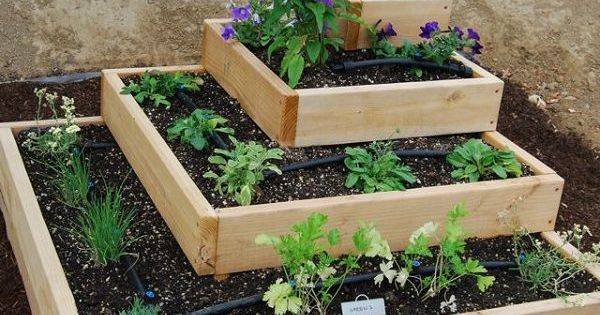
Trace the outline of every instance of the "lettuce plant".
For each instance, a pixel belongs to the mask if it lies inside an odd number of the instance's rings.
[[[340,38],[332,36],[339,30],[339,20],[344,19],[360,23],[363,21],[356,15],[349,12],[350,6],[348,0],[275,0],[263,2],[256,0],[251,0],[249,4],[242,7],[234,7],[231,11],[233,23],[224,26],[221,34],[223,39],[227,40],[235,37],[243,43],[253,46],[257,43],[268,48],[267,50],[269,57],[276,51],[283,50],[284,56],[281,62],[279,76],[286,77],[291,88],[297,85],[305,68],[309,65],[324,65],[329,58],[330,50],[338,50],[344,41]],[[255,40],[260,36],[260,41]]]
[[[498,150],[484,143],[479,139],[470,139],[465,143],[456,147],[447,157],[447,161],[455,168],[451,175],[455,179],[462,180],[467,179],[471,182],[476,182],[482,177],[488,176],[492,174],[504,179],[510,176],[518,177],[522,175],[522,169],[521,165],[516,159],[514,152],[507,150]]]
[[[284,314],[288,312],[294,314],[307,314],[314,313],[325,314],[349,273],[360,268],[359,262],[362,257],[382,257],[388,259],[392,257],[389,246],[372,224],[361,224],[359,229],[352,236],[355,252],[341,258],[337,258],[328,251],[341,242],[341,233],[336,228],[328,231],[324,228],[328,219],[326,215],[318,213],[313,213],[304,221],[295,224],[292,228],[292,233],[279,237],[262,234],[257,236],[255,242],[260,245],[273,246],[280,258],[285,272],[286,280],[278,279],[263,296],[263,300],[278,314]]]
[[[142,104],[149,100],[155,106],[164,106],[168,109],[172,103],[167,99],[174,96],[178,89],[182,88],[188,91],[199,91],[199,85],[204,84],[200,78],[178,72],[174,73],[165,73],[157,71],[147,71],[142,74],[138,83],[132,81],[126,86],[122,87],[121,94],[132,94],[138,103]]]
[[[389,191],[406,190],[405,183],[412,184],[416,182],[416,178],[411,172],[409,167],[401,164],[399,159],[394,153],[391,147],[393,142],[384,143],[373,142],[368,149],[358,148],[346,148],[347,157],[344,162],[349,171],[345,184],[347,188],[356,187],[366,193],[370,193],[378,191]]]
[[[228,120],[216,114],[213,110],[205,109],[197,109],[192,112],[190,116],[182,118],[174,122],[167,130],[167,139],[170,141],[179,138],[182,143],[186,143],[191,145],[197,150],[203,150],[208,144],[208,136],[216,132],[227,134],[232,134],[234,133],[233,129],[223,126]]]
[[[230,151],[221,149],[214,149],[215,154],[209,158],[209,162],[217,165],[220,170],[221,174],[217,174],[211,170],[203,174],[204,178],[214,179],[216,183],[215,189],[219,194],[234,198],[237,203],[241,205],[249,205],[256,193],[256,188],[264,179],[264,173],[267,169],[281,175],[281,170],[275,165],[270,162],[270,160],[282,160],[283,151],[280,148],[268,149],[263,146],[252,141],[245,143],[241,142],[230,136],[230,139],[234,146],[234,149]]]
[[[456,284],[459,279],[473,276],[480,291],[484,292],[493,284],[495,277],[486,275],[487,270],[476,260],[471,258],[464,258],[468,233],[459,221],[469,214],[463,204],[458,204],[452,210],[448,212],[443,233],[435,242],[440,244],[438,250],[434,253],[431,248],[439,229],[439,224],[430,221],[411,234],[408,245],[398,259],[390,259],[380,264],[381,274],[377,275],[374,280],[376,284],[381,284],[386,278],[389,283],[403,287],[408,283],[425,299],[435,296],[443,290]],[[435,262],[435,269],[433,275],[424,277],[411,274],[423,258],[433,258]]]

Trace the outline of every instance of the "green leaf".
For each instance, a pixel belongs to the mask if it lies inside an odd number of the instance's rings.
[[[321,50],[321,43],[317,40],[311,40],[313,41],[309,41],[306,47],[306,49],[309,59],[313,64],[317,63]]]
[[[255,239],[255,244],[260,245],[270,246],[274,246],[280,243],[280,241],[281,241],[279,237],[272,236],[264,234],[259,234]]]
[[[349,173],[347,176],[345,183],[345,186],[348,188],[354,187],[358,181],[360,176],[354,173]]]
[[[485,276],[477,275],[476,278],[477,285],[479,289],[481,292],[485,292],[488,288],[492,286],[495,280],[495,277],[493,276]]]
[[[331,246],[335,246],[335,245],[339,244],[339,243],[341,239],[341,235],[338,229],[332,229],[328,234],[328,241]]]
[[[236,197],[236,202],[241,205],[244,206],[250,205],[252,198],[252,193],[250,187],[251,186],[246,185],[244,186],[243,186],[240,192]]]
[[[501,178],[504,179],[508,177],[506,171],[504,167],[500,165],[493,165],[491,168],[493,172]]]
[[[287,71],[288,79],[288,83],[291,88],[294,88],[298,83],[302,75],[304,69],[305,63],[304,58],[300,55],[294,55],[290,60]]]

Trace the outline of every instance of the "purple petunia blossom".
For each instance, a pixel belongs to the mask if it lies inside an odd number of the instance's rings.
[[[221,36],[225,41],[232,39],[236,34],[235,30],[231,24],[226,24],[222,29]]]
[[[439,25],[437,21],[431,21],[420,27],[420,28],[422,32],[419,36],[426,39],[431,39],[432,35],[436,32],[439,31]]]
[[[480,40],[480,36],[479,35],[474,29],[470,28],[466,31],[468,31],[468,38],[471,39],[478,41]]]
[[[317,3],[322,3],[328,7],[333,7],[334,5],[334,0],[316,0]]]
[[[462,39],[464,35],[464,32],[460,27],[456,26],[453,28],[453,32],[457,35],[459,39]]]
[[[377,33],[379,40],[388,39],[386,38],[397,36],[397,34],[395,30],[394,29],[392,24],[388,22],[384,28],[383,28]]]
[[[473,55],[474,54],[480,54],[482,53],[481,50],[482,49],[485,47],[483,46],[478,42],[476,42],[474,46],[471,47]]]
[[[245,21],[249,19],[251,15],[250,8],[250,4],[245,5],[247,6],[237,7],[233,7],[231,10],[231,15],[234,21]]]

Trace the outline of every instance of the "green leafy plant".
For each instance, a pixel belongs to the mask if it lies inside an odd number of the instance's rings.
[[[471,182],[475,182],[484,177],[494,174],[503,179],[508,178],[510,176],[518,177],[522,175],[522,169],[521,165],[516,158],[514,152],[507,150],[498,150],[484,143],[479,139],[470,139],[465,143],[456,147],[447,157],[447,161],[455,168],[451,174],[454,179],[462,180],[467,179]]]
[[[160,309],[158,306],[149,304],[144,304],[141,298],[135,297],[133,302],[131,306],[128,310],[121,311],[120,310],[119,315],[157,315],[160,313]]]
[[[338,51],[343,43],[342,39],[331,35],[339,32],[339,20],[344,19],[359,23],[363,23],[359,16],[351,12],[350,3],[346,0],[326,0],[304,1],[273,0],[263,4],[258,1],[252,1],[244,7],[232,7],[231,12],[233,24],[224,25],[221,36],[226,40],[236,37],[244,43],[254,46],[259,43],[263,46],[268,46],[267,50],[269,57],[276,51],[283,50],[284,56],[281,62],[279,76],[288,78],[288,83],[292,88],[297,85],[305,68],[312,64],[324,65],[329,57],[331,49]],[[260,41],[255,40],[260,36]]]
[[[416,178],[411,172],[409,167],[401,164],[399,159],[394,153],[392,149],[393,142],[384,143],[378,142],[374,142],[370,145],[368,150],[363,148],[346,148],[347,157],[344,162],[349,171],[345,184],[347,188],[356,187],[366,193],[371,193],[377,191],[387,191],[406,190],[405,183],[412,184],[416,182]]]
[[[270,160],[282,160],[283,150],[276,148],[268,149],[263,146],[252,141],[245,143],[241,142],[230,136],[230,139],[235,148],[231,151],[220,149],[214,149],[215,154],[209,158],[209,162],[217,165],[221,172],[220,176],[211,171],[204,173],[204,177],[216,180],[215,190],[221,194],[229,197],[233,197],[238,204],[243,205],[249,205],[256,193],[256,188],[264,179],[264,173],[267,169],[281,175],[281,170],[275,165],[270,162]]]
[[[52,112],[52,119],[64,118],[64,123],[51,127],[46,131],[40,129],[28,132],[26,140],[22,143],[23,147],[44,157],[49,157],[56,161],[64,162],[69,157],[71,149],[79,142],[79,135],[80,127],[75,124],[75,110],[74,99],[63,96],[61,97],[56,93],[52,94],[47,92],[46,88],[41,89],[35,89],[35,93],[38,100],[37,113],[36,119],[41,119],[40,113],[42,108],[50,108]],[[59,107],[65,113],[62,118],[59,114]],[[59,106],[59,97],[62,102]]]
[[[359,229],[352,236],[355,252],[341,258],[336,258],[328,251],[333,247],[339,244],[341,240],[341,233],[336,229],[326,230],[327,216],[319,213],[313,213],[304,221],[295,224],[292,228],[292,233],[279,237],[262,234],[257,236],[255,242],[260,245],[273,246],[280,257],[287,280],[278,279],[263,296],[263,300],[275,310],[275,314],[284,314],[288,312],[294,314],[307,314],[314,312],[321,314],[326,314],[327,310],[339,291],[344,280],[349,273],[360,268],[359,262],[362,257],[377,257],[392,258],[389,246],[372,224],[361,224]]]
[[[61,201],[70,207],[79,208],[86,206],[88,203],[88,195],[90,188],[90,182],[89,165],[80,154],[73,154],[68,161],[57,161],[55,165],[50,167],[54,169],[56,176],[53,180],[54,185],[60,196]]]
[[[170,142],[178,137],[182,143],[186,143],[191,145],[197,150],[203,150],[208,144],[208,136],[216,132],[227,134],[232,134],[234,133],[233,129],[223,126],[228,120],[216,114],[213,110],[205,109],[197,109],[192,112],[190,116],[179,119],[172,124],[167,131],[167,138]]]
[[[468,233],[461,224],[460,220],[469,214],[463,203],[458,205],[448,212],[444,228],[444,232],[436,242],[440,244],[436,254],[430,248],[438,233],[439,224],[430,221],[411,234],[408,245],[398,259],[389,259],[385,262],[380,264],[381,273],[374,280],[376,284],[380,284],[386,279],[391,283],[404,287],[407,282],[425,299],[435,296],[449,287],[455,285],[458,280],[465,277],[474,277],[480,291],[485,292],[494,282],[494,277],[486,275],[487,270],[476,260],[471,258],[464,258]],[[411,275],[415,266],[418,266],[423,258],[435,258],[435,269],[433,275],[424,277]]]
[[[203,82],[201,78],[184,74],[180,72],[170,73],[165,73],[157,71],[147,71],[139,77],[139,83],[130,80],[129,85],[122,87],[121,94],[132,94],[138,103],[142,104],[150,100],[154,106],[164,106],[168,109],[172,103],[167,99],[174,96],[178,89],[182,88],[188,91],[199,91]]]
[[[559,247],[550,246],[533,237],[525,229],[518,229],[514,235],[514,252],[519,272],[523,281],[529,284],[531,290],[548,292],[556,296],[565,298],[576,293],[569,291],[565,286],[569,281],[573,281],[574,277],[585,272],[585,267],[589,264],[600,262],[600,243],[593,244],[592,251],[584,252],[581,247],[581,241],[587,235],[592,235],[589,229],[585,226],[582,227],[576,224],[573,229],[559,233],[564,243]],[[561,253],[562,247],[570,244],[583,253],[577,261],[567,260]]]
[[[85,245],[86,249],[90,254],[93,260],[102,265],[106,265],[110,262],[117,262],[121,256],[126,255],[125,250],[136,240],[125,233],[132,225],[134,217],[134,212],[123,209],[121,202],[122,198],[122,189],[108,186],[105,190],[104,196],[99,198],[93,198],[85,209],[80,214],[78,218],[74,233],[79,240]]]

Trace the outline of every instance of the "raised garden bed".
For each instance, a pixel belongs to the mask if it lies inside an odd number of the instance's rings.
[[[237,99],[248,114],[270,138],[286,146],[297,147],[369,141],[382,139],[454,134],[470,132],[493,131],[496,127],[504,82],[474,63],[459,55],[454,56],[455,61],[473,69],[473,78],[429,81],[363,85],[351,86],[307,88],[292,89],[252,52],[237,40],[224,41],[220,34],[223,23],[227,23],[227,19],[213,19],[204,21],[202,63],[228,93]]]
[[[17,258],[33,313],[73,314],[82,313],[114,313],[128,306],[127,301],[134,293],[119,269],[113,266],[103,267],[94,265],[70,238],[68,230],[64,228],[73,217],[72,210],[56,201],[50,187],[41,176],[44,165],[31,160],[26,152],[21,156],[16,136],[20,130],[55,125],[55,121],[4,124],[0,126],[0,203],[7,225],[7,231]],[[137,266],[143,279],[156,294],[156,301],[164,313],[182,313],[262,292],[283,272],[279,268],[239,273],[222,282],[217,282],[211,277],[198,277],[186,262],[184,255],[175,245],[175,241],[153,206],[138,180],[134,177],[128,180],[125,202],[136,208],[140,219],[131,232],[136,237],[140,237],[132,251],[140,254]],[[582,305],[576,307],[560,298],[552,298],[547,294],[534,293],[519,282],[518,273],[512,270],[493,270],[488,272],[499,280],[489,293],[476,293],[469,281],[462,282],[449,292],[458,297],[459,312],[475,311],[479,314],[563,314],[593,312],[600,304],[600,293],[595,292],[573,296],[568,299]],[[443,297],[439,296],[423,304],[413,296],[395,291],[388,284],[380,288],[367,281],[361,284],[345,286],[338,297],[339,301],[353,300],[358,294],[365,293],[372,297],[385,296],[387,311],[419,311],[428,313],[437,312]],[[127,177],[129,167],[118,147],[87,154],[93,165],[93,172],[117,183]],[[484,260],[511,260],[511,238],[503,237],[489,240],[470,240],[468,255]],[[577,292],[589,292],[597,289],[600,282],[600,269],[599,265],[589,265],[586,269],[590,274],[580,274],[569,288]],[[110,134],[102,125],[102,117],[79,119],[80,124],[92,124],[98,127],[83,127],[84,140],[112,142]],[[559,247],[566,257],[577,261],[581,254],[572,246],[565,245],[556,232],[544,232],[540,236],[553,246]],[[234,314],[271,313],[263,302],[249,307],[233,310]],[[368,261],[364,263],[363,272],[375,271],[377,263]],[[515,303],[498,308],[484,308]],[[340,312],[336,305],[331,311]]]
[[[214,201],[213,192],[197,188],[197,174],[193,180],[187,170],[195,166],[206,167],[206,161],[190,155],[180,161],[181,151],[175,154],[164,139],[164,125],[160,133],[132,96],[119,93],[124,86],[123,78],[142,73],[150,68],[104,70],[102,77],[102,116],[196,271],[200,274],[222,274],[279,265],[279,260],[272,250],[254,244],[254,238],[258,233],[284,234],[291,225],[315,211],[321,211],[329,216],[331,225],[340,229],[343,235],[349,234],[360,220],[373,221],[395,251],[405,247],[409,234],[426,220],[439,221],[451,206],[463,200],[473,213],[464,224],[475,236],[487,238],[512,233],[497,223],[499,211],[517,206],[518,216],[529,231],[536,232],[552,230],[554,226],[564,181],[545,165],[496,132],[486,132],[480,135],[487,143],[499,148],[508,148],[514,151],[519,161],[527,166],[533,174],[520,178],[417,188],[396,192],[350,195],[243,206],[214,207],[208,199]],[[227,99],[225,92],[218,92],[218,86],[211,85],[205,89],[212,99],[205,99],[198,105],[216,110],[214,101]],[[151,68],[162,71],[204,72],[201,66]],[[239,136],[260,140],[260,131],[252,128],[239,130]],[[336,253],[342,253],[350,248],[350,242],[343,242]],[[234,100],[230,99],[228,110],[239,111]],[[230,119],[244,117],[243,113],[231,116],[220,113]],[[162,115],[170,116],[165,110]],[[180,117],[170,117],[171,121]]]
[[[449,24],[452,5],[452,1],[448,0],[398,0],[394,1],[384,0],[349,0],[356,8],[355,13],[360,16],[369,25],[373,25],[379,20],[390,22],[394,25],[397,30],[399,36],[391,41],[398,46],[402,45],[403,38],[415,41],[419,38],[420,28],[417,26],[422,25],[429,21],[438,21],[441,25],[445,25]],[[352,22],[343,22],[341,29],[342,37],[344,40],[344,49],[348,50],[361,49],[370,47],[370,43],[367,30]]]

